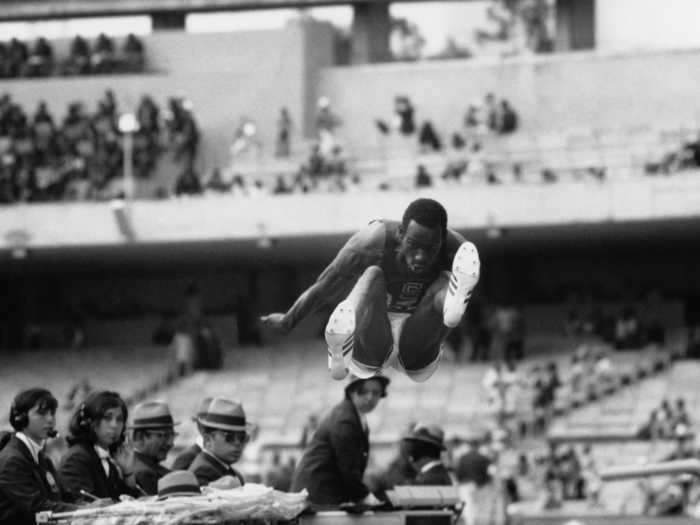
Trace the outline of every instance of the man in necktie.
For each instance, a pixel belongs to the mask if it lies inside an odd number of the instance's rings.
[[[199,423],[199,418],[204,416],[211,402],[212,398],[210,397],[205,397],[200,403],[197,409],[195,416],[190,419],[196,424],[199,435],[194,443],[182,451],[175,459],[172,465],[172,470],[187,470],[196,456],[202,451],[203,442],[201,425]]]
[[[139,404],[134,408],[131,425],[127,428],[131,431],[131,436],[134,450],[128,470],[129,474],[126,480],[128,485],[145,495],[156,495],[158,491],[157,487],[158,479],[171,472],[159,463],[166,459],[168,452],[172,449],[175,435],[174,426],[178,424],[174,422],[168,405],[163,402],[153,401]]]
[[[245,482],[243,477],[233,466],[241,457],[245,446],[249,439],[252,424],[246,422],[246,415],[240,402],[224,398],[213,398],[204,415],[197,419],[202,430],[203,444],[203,449],[195,458],[189,468],[196,476],[200,486],[204,486],[225,476],[230,477],[227,487],[242,486]]]

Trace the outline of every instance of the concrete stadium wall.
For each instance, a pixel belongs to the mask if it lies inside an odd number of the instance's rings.
[[[319,92],[330,97],[335,110],[344,120],[341,136],[354,146],[373,146],[377,138],[374,120],[378,118],[389,120],[393,117],[393,97],[399,94],[410,96],[416,105],[416,118],[419,123],[430,118],[439,133],[447,134],[461,128],[468,104],[476,100],[481,101],[488,91],[510,100],[519,113],[522,131],[537,133],[567,129],[598,128],[617,128],[635,126],[696,125],[700,118],[700,101],[696,93],[700,80],[700,53],[696,50],[639,54],[599,54],[587,52],[494,61],[455,61],[390,64],[327,68],[322,71]]]

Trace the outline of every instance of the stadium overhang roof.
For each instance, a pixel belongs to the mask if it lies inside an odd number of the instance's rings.
[[[367,3],[353,0],[191,0],[30,0],[0,0],[0,20],[4,21],[112,16],[138,15],[164,13],[179,13],[248,10],[280,8],[297,8],[339,5],[349,5],[355,3]],[[378,3],[390,3],[389,0],[369,0]],[[425,0],[391,0],[404,2],[421,1]]]

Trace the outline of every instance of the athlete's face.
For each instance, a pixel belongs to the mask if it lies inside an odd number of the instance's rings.
[[[406,228],[402,233],[399,249],[399,256],[409,271],[416,274],[426,273],[434,262],[440,251],[442,241],[442,237],[440,228],[430,228],[419,224],[412,219]]]

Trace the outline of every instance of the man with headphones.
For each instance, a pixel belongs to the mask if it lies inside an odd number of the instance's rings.
[[[9,440],[0,453],[0,524],[27,525],[35,525],[35,513],[42,511],[53,511],[58,512],[75,510],[79,506],[68,503],[50,459],[44,455],[43,449],[44,441],[48,438],[56,437],[55,424],[55,414],[58,403],[54,396],[47,390],[39,388],[32,388],[19,393],[15,398],[10,411],[10,423],[16,432]]]

